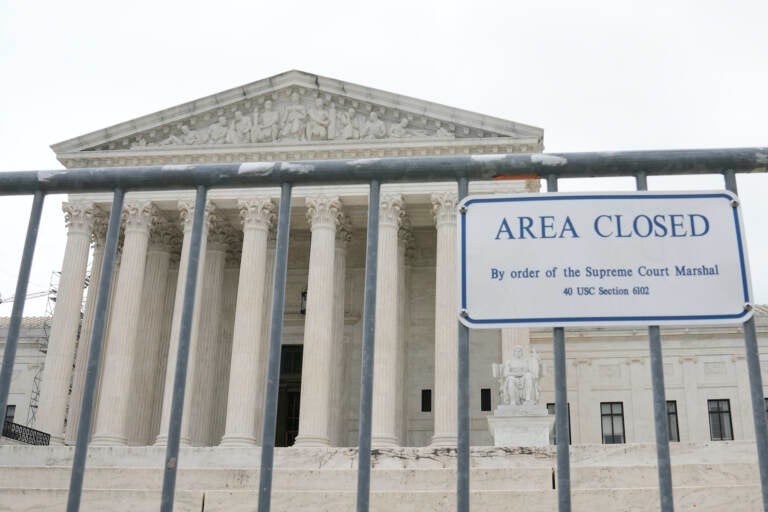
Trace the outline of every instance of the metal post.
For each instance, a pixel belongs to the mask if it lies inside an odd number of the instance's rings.
[[[758,459],[763,506],[764,512],[768,512],[768,423],[766,419],[765,405],[762,379],[754,316],[743,324],[747,368],[749,377],[751,400]],[[733,170],[724,171],[726,188],[734,194],[738,193],[735,174]]]
[[[658,474],[660,497],[660,511],[665,512],[670,512],[674,510],[669,442],[669,429],[666,403],[660,331],[659,326],[648,326],[649,339],[650,361],[653,402]],[[637,191],[647,191],[647,178],[646,173],[641,171],[635,175]]]
[[[261,450],[261,462],[259,478],[258,512],[266,512],[270,510],[277,408],[278,400],[282,336],[287,272],[287,262],[289,239],[292,184],[284,181],[281,185],[281,194],[279,206],[273,285],[273,298],[267,373],[265,383],[265,396]]]
[[[367,229],[363,321],[362,359],[361,364],[361,391],[359,417],[357,502],[356,507],[356,512],[369,512],[371,462],[371,431],[375,322],[378,250],[379,213],[380,203],[380,180],[372,179],[370,183]]]
[[[26,237],[21,260],[10,321],[7,334],[0,376],[0,413],[5,414],[13,369],[18,344],[18,340],[32,262],[40,221],[44,198],[44,192],[38,190],[34,195]]]
[[[457,451],[457,512],[466,512],[470,511],[469,496],[470,437],[469,390],[470,386],[469,365],[470,352],[469,347],[469,328],[458,321],[458,360],[457,383],[458,389],[457,396],[458,400],[457,407],[458,424]],[[458,180],[458,198],[460,202],[468,195],[468,179],[461,176]]]
[[[116,257],[124,195],[122,187],[115,189],[109,220],[100,280],[99,282],[97,298],[83,394],[78,427],[76,445],[70,482],[67,506],[67,512],[78,512],[80,505],[85,465],[90,434],[93,408],[99,369],[100,358],[106,324],[113,270]]]
[[[180,331],[171,407],[171,411],[164,469],[161,504],[161,512],[172,512],[174,503],[174,497],[178,463],[178,456],[182,423],[191,335],[197,279],[204,225],[207,190],[206,186],[198,186],[196,192],[193,221],[183,298]]]
[[[660,330],[659,326],[648,326],[650,358],[654,416],[660,501],[660,511],[665,512],[672,512],[674,508],[669,443],[669,431],[665,391]]]
[[[558,437],[557,448],[557,476],[558,512],[571,512],[570,472],[569,449],[570,440],[567,435],[569,431],[569,422],[567,400],[567,386],[565,340],[564,328],[556,326],[553,330],[553,352],[555,376],[555,427]],[[558,177],[550,174],[547,179],[547,192],[558,192]]]

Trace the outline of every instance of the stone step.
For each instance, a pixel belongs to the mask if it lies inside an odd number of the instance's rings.
[[[761,509],[760,486],[753,486],[683,487],[675,488],[675,510],[703,512],[751,512]],[[657,489],[639,488],[635,489],[582,489],[572,491],[573,510],[592,510],[618,512],[656,512],[659,508]],[[557,495],[555,490],[538,491],[492,491],[472,492],[470,498],[471,509],[487,512],[514,510],[530,512],[551,512],[557,510]],[[353,512],[357,493],[353,491],[274,491],[271,499],[273,512],[294,512],[298,510],[311,510],[315,512]],[[456,495],[449,491],[393,492],[371,492],[370,512],[418,512],[455,510]],[[253,512],[259,497],[256,491],[220,491],[203,492],[177,491],[174,510],[178,512]],[[83,490],[81,512],[156,510],[160,502],[160,492],[140,490]],[[45,512],[53,510],[64,510],[67,497],[66,489],[0,489],[0,512]]]
[[[357,471],[353,469],[291,470],[276,469],[273,473],[273,488],[277,491],[355,491],[357,483]],[[177,490],[250,490],[259,488],[259,469],[192,468],[180,468],[177,475]],[[376,491],[435,491],[456,488],[456,470],[373,470],[370,487]],[[548,468],[521,469],[517,468],[471,470],[472,488],[479,490],[539,490],[552,488],[552,470]],[[163,473],[160,468],[86,468],[84,483],[86,489],[134,489],[161,490]],[[0,485],[6,488],[27,488],[31,486],[54,488],[68,488],[70,476],[70,467],[20,467],[0,466]]]
[[[762,508],[760,485],[752,486],[684,487],[674,490],[675,511],[718,512],[753,512]],[[573,490],[572,495],[573,510],[580,511],[642,512],[659,512],[658,490],[647,488],[642,489],[593,489]],[[470,498],[470,509],[486,512],[521,510],[527,512],[552,512],[557,510],[557,495],[555,490],[539,491],[494,491],[472,492]],[[449,491],[405,492],[372,492],[370,498],[370,512],[423,512],[455,510],[456,495]],[[355,492],[320,493],[316,492],[274,492],[272,498],[272,512],[292,512],[296,510],[311,510],[315,512],[353,512],[355,503]],[[258,493],[250,491],[212,491],[205,494],[205,512],[237,512],[254,511]]]

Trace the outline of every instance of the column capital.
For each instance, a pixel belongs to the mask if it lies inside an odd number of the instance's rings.
[[[65,215],[65,225],[70,233],[75,232],[90,234],[93,228],[95,208],[94,203],[89,201],[72,201],[62,203],[62,209]]]
[[[162,250],[170,252],[179,252],[182,241],[182,235],[177,226],[161,214],[159,210],[155,210],[151,220],[150,233],[150,248],[157,250]]]
[[[93,215],[93,225],[91,235],[91,241],[95,248],[96,247],[103,248],[105,244],[108,227],[109,213],[103,209],[95,205]]]
[[[253,228],[270,229],[274,223],[276,218],[276,206],[273,200],[269,198],[248,198],[248,199],[238,199],[238,205],[241,223],[244,229]]]
[[[382,194],[380,198],[380,207],[379,205],[380,214],[379,221],[380,225],[393,226],[397,228],[401,225],[403,219],[406,214],[404,207],[405,205],[401,194]]]
[[[127,201],[124,205],[121,214],[121,220],[125,227],[125,231],[140,231],[149,232],[153,219],[157,216],[159,211],[152,202],[144,200]]]
[[[230,247],[237,245],[242,241],[242,232],[234,227],[225,220],[220,217],[211,218],[211,221],[208,230],[208,243],[210,248],[214,249],[225,250]]]
[[[307,210],[306,215],[308,221],[312,230],[317,227],[331,227],[335,228],[339,226],[343,218],[342,203],[338,196],[330,196],[320,195],[306,198],[305,202]]]
[[[351,236],[352,230],[351,220],[349,216],[345,214],[343,214],[336,233],[336,241],[342,244],[347,244],[351,241],[352,235]]]
[[[195,202],[192,200],[182,200],[178,202],[178,207],[182,229],[185,231],[191,231],[194,216]],[[204,229],[208,232],[212,224],[220,217],[220,213],[215,204],[208,201],[205,207],[204,224]]]
[[[456,220],[456,209],[458,201],[458,194],[454,192],[440,192],[431,194],[432,210],[437,227],[447,224],[455,224]]]

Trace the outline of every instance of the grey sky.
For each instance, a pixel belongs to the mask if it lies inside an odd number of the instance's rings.
[[[757,146],[768,145],[768,65],[768,4],[763,1],[721,2],[586,1],[414,2],[209,2],[15,2],[0,0],[0,141],[0,170],[59,168],[49,144],[294,68],[541,127],[545,130],[546,151],[572,151]],[[768,242],[762,232],[768,207],[762,195],[768,188],[768,175],[740,177],[756,301],[768,303],[768,271],[762,263],[768,253]],[[0,295],[13,294],[29,200],[0,199]],[[51,270],[59,269],[65,236],[59,198],[48,198],[30,291],[45,290]],[[721,179],[694,178],[689,180],[651,181],[651,188],[720,188]],[[563,183],[561,190],[614,187],[631,190],[632,180],[618,180],[613,184]],[[44,301],[33,301],[25,311],[30,315],[43,314]],[[0,305],[0,316],[11,310]]]

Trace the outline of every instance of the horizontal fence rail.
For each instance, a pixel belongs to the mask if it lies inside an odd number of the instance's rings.
[[[379,186],[387,183],[456,181],[460,197],[467,195],[469,180],[524,179],[546,178],[549,192],[557,191],[559,178],[635,176],[638,189],[647,189],[647,175],[723,174],[727,189],[736,192],[735,173],[768,172],[768,147],[694,150],[448,156],[309,161],[120,167],[8,172],[0,173],[0,195],[34,194],[34,198],[0,376],[0,411],[7,401],[29,275],[44,196],[53,193],[113,192],[111,212],[101,276],[113,275],[124,194],[130,191],[196,189],[196,200],[183,296],[180,331],[160,510],[173,511],[181,428],[187,382],[189,343],[207,191],[211,188],[281,186],[268,360],[266,376],[258,511],[268,512],[271,505],[273,453],[284,307],[292,186],[326,184],[363,184],[370,185],[364,292],[357,496],[357,512],[369,511],[371,464],[371,424],[375,325]],[[91,341],[68,499],[68,512],[79,510],[91,422],[111,284],[108,276],[99,283],[95,320]],[[467,512],[470,506],[469,493],[469,331],[458,322],[457,353],[458,418],[457,459],[457,511]],[[562,438],[557,447],[557,477],[558,511],[571,511],[569,448],[564,434],[568,429],[565,340],[565,328],[555,326],[553,334],[557,431]],[[658,460],[661,511],[673,511],[671,474],[664,402],[663,371],[659,328],[651,325],[649,333]],[[763,389],[754,319],[743,325],[764,510],[768,512],[768,426],[763,408]]]
[[[464,176],[471,180],[556,176],[561,178],[627,176],[642,171],[647,175],[708,174],[731,170],[737,172],[768,172],[768,147],[753,148],[611,152],[504,154],[493,155],[373,158],[337,160],[287,161],[221,164],[196,164],[152,166],[83,168],[63,170],[0,172],[0,195],[32,194],[39,190],[49,193],[64,193],[94,191],[170,189],[205,187],[238,187],[276,185],[286,182],[303,185],[368,183],[374,178],[383,182],[415,182],[448,181]]]

